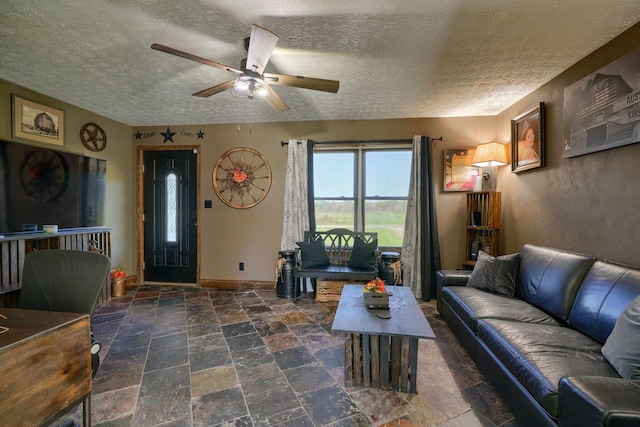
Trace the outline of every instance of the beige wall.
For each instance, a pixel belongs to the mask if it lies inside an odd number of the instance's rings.
[[[503,213],[507,252],[514,252],[527,242],[586,253],[628,264],[640,265],[640,184],[640,143],[563,160],[563,89],[640,46],[640,25],[639,23],[603,48],[598,50],[498,116],[499,133],[503,141],[510,140],[510,120],[541,102],[546,102],[547,120],[547,167],[516,174],[511,173],[510,167],[501,168],[497,189],[503,192]]]
[[[171,132],[177,132],[173,139],[175,145],[201,145],[201,151],[201,265],[201,279],[261,280],[270,281],[274,279],[274,269],[280,247],[284,190],[284,178],[287,154],[286,148],[281,146],[281,141],[293,138],[321,141],[338,140],[409,139],[416,134],[445,138],[443,142],[434,141],[436,188],[441,247],[444,267],[457,268],[463,257],[465,198],[464,193],[442,193],[443,167],[443,148],[471,146],[496,137],[493,117],[480,118],[412,119],[365,121],[299,122],[253,124],[251,135],[247,124],[241,124],[239,133],[234,125],[171,126]],[[240,146],[247,146],[255,149],[266,157],[272,168],[273,181],[269,194],[259,205],[249,209],[239,210],[227,206],[218,199],[212,186],[212,171],[218,158],[227,150]],[[140,131],[143,136],[133,142],[138,146],[166,146],[162,134],[168,126],[134,128],[133,133]],[[213,200],[212,209],[203,209],[204,200]],[[245,262],[245,271],[238,271],[238,262]],[[196,137],[198,130],[206,133],[201,140]]]
[[[135,232],[133,218],[133,189],[131,184],[133,175],[131,154],[131,127],[114,121],[55,99],[50,98],[0,79],[0,139],[16,141],[107,160],[107,187],[106,226],[113,229],[111,242],[112,248],[112,265],[121,266],[130,274],[134,274],[134,254]],[[11,93],[29,100],[64,110],[65,114],[65,139],[63,147],[41,143],[24,141],[12,138],[11,123]],[[79,137],[81,126],[88,122],[95,122],[103,128],[107,135],[107,146],[102,152],[93,152],[85,148]]]

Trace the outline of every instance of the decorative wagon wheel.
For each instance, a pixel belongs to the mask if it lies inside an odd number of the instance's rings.
[[[105,131],[98,125],[94,123],[85,123],[81,128],[80,133],[80,137],[83,144],[86,148],[92,151],[98,152],[104,150],[106,146],[107,141],[107,137]]]
[[[253,207],[262,201],[266,196],[270,188],[272,178],[269,164],[263,155],[251,148],[246,147],[232,148],[222,155],[218,160],[214,168],[212,177],[214,189],[220,200],[230,207],[241,209]]]
[[[24,159],[21,164],[19,172],[19,178],[20,186],[28,197],[35,201],[44,203],[49,202],[57,198],[64,193],[67,187],[69,179],[68,167],[65,159],[58,154],[50,150],[44,149],[32,149],[27,152]]]

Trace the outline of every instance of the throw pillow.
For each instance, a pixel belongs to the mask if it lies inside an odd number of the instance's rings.
[[[377,239],[369,243],[367,243],[359,237],[355,236],[351,255],[347,265],[352,268],[355,268],[371,270],[375,267],[376,260],[375,253],[378,243]]]
[[[320,267],[330,265],[330,260],[327,254],[325,244],[321,238],[318,238],[312,242],[295,242],[300,247],[301,251],[302,267],[307,268]]]
[[[612,331],[601,350],[602,354],[616,370],[622,378],[629,380],[636,380],[640,379],[640,342],[637,338],[640,334],[640,296],[638,296],[627,306],[618,319]]]
[[[494,257],[482,251],[479,251],[478,258],[470,278],[468,285],[472,287],[490,292],[513,297],[515,292],[515,287],[519,263],[519,253]]]

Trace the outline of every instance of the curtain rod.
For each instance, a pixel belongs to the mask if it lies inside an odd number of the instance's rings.
[[[377,143],[375,142],[384,143],[409,143],[413,141],[413,139],[377,139],[373,140],[345,140],[323,141],[314,141],[314,144],[319,145],[330,144],[361,143]],[[442,141],[442,136],[438,138],[431,138],[432,142],[433,141],[437,140]],[[288,141],[281,141],[281,146],[288,145]]]

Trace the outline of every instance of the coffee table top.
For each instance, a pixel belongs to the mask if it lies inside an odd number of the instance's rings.
[[[391,319],[380,319],[375,314],[381,310],[365,308],[363,293],[363,285],[347,285],[343,288],[332,326],[332,331],[338,331],[361,334],[390,335],[405,336],[429,339],[435,339],[435,336],[424,314],[420,308],[410,288],[399,286],[387,286],[387,290],[392,293],[389,300]]]

